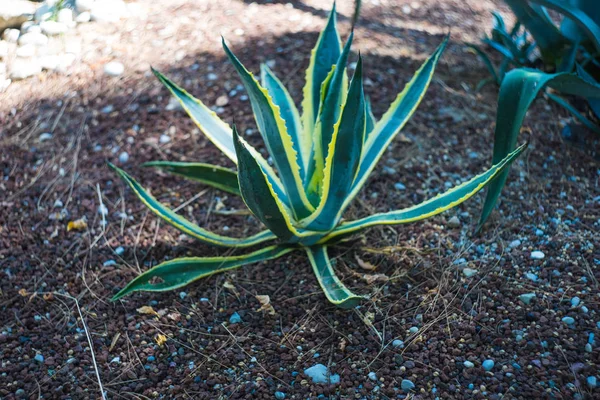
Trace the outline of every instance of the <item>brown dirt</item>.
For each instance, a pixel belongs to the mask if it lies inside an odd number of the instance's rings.
[[[161,261],[183,255],[224,255],[224,251],[197,243],[156,220],[106,166],[106,161],[117,162],[120,152],[129,152],[126,168],[164,202],[176,207],[197,196],[179,212],[215,231],[242,236],[260,228],[249,216],[223,216],[213,212],[220,199],[227,209],[243,209],[240,200],[136,165],[151,159],[192,160],[230,165],[180,111],[165,111],[169,95],[147,71],[150,63],[210,105],[240,84],[218,45],[221,33],[253,72],[263,60],[275,60],[274,68],[299,100],[309,53],[329,7],[314,0],[287,5],[279,2],[222,2],[179,0],[141,3],[148,17],[135,17],[118,25],[90,24],[79,28],[88,54],[68,75],[45,75],[12,85],[0,100],[0,398],[100,398],[92,353],[108,398],[274,398],[276,390],[296,399],[319,398],[374,399],[405,398],[400,381],[408,378],[416,384],[411,399],[597,398],[599,392],[585,382],[598,371],[598,340],[586,351],[590,332],[599,337],[600,173],[598,136],[578,128],[575,142],[562,140],[561,127],[571,121],[563,111],[539,99],[525,122],[531,148],[515,165],[499,208],[481,236],[471,236],[482,201],[480,196],[447,213],[419,224],[373,229],[353,244],[335,253],[339,275],[352,288],[373,298],[358,310],[339,310],[326,302],[303,255],[298,254],[208,278],[173,293],[132,295],[114,304],[107,300],[138,273]],[[367,2],[353,48],[365,55],[367,87],[378,117],[448,30],[452,30],[452,43],[421,106],[404,131],[405,140],[396,140],[348,214],[348,218],[415,204],[484,169],[490,162],[496,91],[490,86],[479,94],[473,90],[486,70],[460,46],[461,40],[474,40],[489,28],[491,10],[498,6],[489,1],[424,1],[407,16],[402,10],[410,1]],[[246,130],[254,128],[249,103],[232,94],[221,116]],[[377,265],[377,272],[391,277],[390,282],[367,285],[357,275],[356,255]],[[315,385],[302,371],[319,362],[341,377],[339,385]],[[114,57],[127,66],[125,75],[119,79],[102,76],[102,65]],[[277,315],[262,314],[254,295],[269,295]],[[347,34],[352,5],[340,1],[342,33]],[[66,232],[67,221],[87,217],[87,230]],[[519,300],[519,294],[535,292],[537,296],[528,306]],[[98,193],[109,212],[103,229]],[[143,305],[151,305],[160,317],[135,311]],[[491,372],[483,371],[482,361],[489,358],[496,362]],[[479,271],[469,279],[460,272],[466,265]],[[446,222],[455,215],[462,225],[452,230]],[[529,258],[533,249],[546,253],[542,261]],[[39,134],[51,131],[54,138],[39,144]],[[228,319],[236,311],[243,322],[232,325]],[[169,144],[158,143],[161,133],[172,136]],[[561,321],[566,315],[576,320],[570,327]],[[160,334],[168,339],[161,347],[155,342]],[[405,341],[402,348],[392,346],[394,338]],[[570,305],[575,295],[582,300],[577,308]],[[224,288],[225,282],[233,283],[238,293]],[[219,80],[207,80],[208,73],[218,74]],[[92,339],[93,351],[88,344],[85,327]],[[157,33],[168,25],[173,33]],[[399,181],[407,190],[393,189]]]

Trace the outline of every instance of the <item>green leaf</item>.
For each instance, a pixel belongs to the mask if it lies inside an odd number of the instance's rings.
[[[341,218],[342,205],[346,199],[347,195],[350,190],[359,165],[361,153],[364,141],[366,125],[366,108],[362,80],[362,57],[359,57],[354,75],[351,83],[346,102],[339,120],[335,125],[333,135],[329,146],[328,155],[325,165],[322,194],[320,204],[312,215],[305,220],[301,221],[302,225],[313,231],[328,231],[334,228]]]
[[[217,257],[190,257],[174,259],[160,264],[141,274],[130,282],[113,297],[111,301],[116,301],[124,296],[136,291],[161,292],[176,289],[187,285],[199,279],[218,273],[234,269],[247,264],[259,262],[280,257],[294,250],[293,248],[281,246],[271,246],[251,253],[237,256]]]
[[[303,113],[302,116],[304,135],[311,136],[317,119],[317,113],[319,109],[319,105],[321,89],[322,84],[334,65],[336,64],[342,50],[340,37],[337,31],[336,24],[336,10],[334,1],[333,7],[328,19],[326,26],[319,36],[316,44],[311,53],[309,66],[306,72],[306,80],[303,92],[304,97],[302,104]]]
[[[506,74],[499,91],[498,103],[494,141],[493,164],[498,163],[514,149],[523,121],[529,107],[539,92],[548,86],[562,93],[587,97],[600,98],[600,85],[587,82],[576,75],[567,73],[547,74],[538,70],[528,69],[515,69]],[[490,186],[488,190],[477,230],[478,232],[491,213],[506,181],[509,172],[507,168]]]
[[[599,84],[595,80],[580,64],[576,64],[577,73],[581,78],[590,83],[595,84]],[[596,117],[600,119],[600,99],[587,98],[588,105]]]
[[[300,219],[309,215],[314,209],[304,191],[303,181],[300,176],[300,168],[296,151],[291,137],[287,131],[286,126],[279,109],[273,102],[267,90],[262,87],[254,77],[241,63],[231,51],[223,40],[223,48],[237,71],[248,93],[256,121],[271,157],[279,173],[290,203],[291,209],[295,218]]]
[[[560,32],[542,8],[536,5],[532,6],[527,1],[521,0],[503,0],[512,10],[516,17],[532,35],[540,49],[542,56],[546,64],[554,64],[555,60],[562,58],[563,47],[568,41]]]
[[[372,108],[370,100],[368,96],[366,98],[366,118],[367,116],[366,124],[365,137],[364,135],[365,143],[368,138],[368,135],[372,132],[375,125],[377,121],[372,111]]]
[[[155,69],[151,70],[159,80],[167,87],[174,97],[178,99],[184,109],[195,123],[210,141],[214,143],[225,155],[235,163],[237,162],[232,138],[231,128],[217,116],[215,112],[206,107],[203,103],[175,84]]]
[[[583,115],[565,99],[559,96],[555,95],[551,93],[546,93],[547,97],[559,105],[564,108],[570,113],[585,126],[589,129],[596,133],[600,134],[600,127],[599,127]]]
[[[413,114],[423,98],[433,76],[436,65],[450,37],[446,36],[433,54],[427,59],[391,105],[388,110],[377,123],[368,138],[363,148],[360,166],[353,184],[353,188],[343,206],[342,211],[344,210],[360,190],[386,149],[394,138],[402,129]]]
[[[489,170],[454,188],[446,192],[417,205],[405,209],[372,215],[355,221],[343,223],[337,227],[334,231],[322,239],[319,243],[326,243],[352,234],[372,226],[381,225],[392,225],[409,223],[425,219],[441,213],[462,203],[467,200],[491,182],[515,160],[526,148],[528,144],[524,144],[510,154],[500,162],[491,167]]]
[[[560,29],[564,32],[569,34],[572,41],[577,42],[584,38],[583,34],[588,38],[595,47],[597,51],[600,51],[600,28],[594,20],[583,10],[573,6],[566,1],[548,0],[529,0],[535,3],[554,10],[564,15],[569,21],[565,23],[565,27]],[[579,29],[575,29],[572,24],[575,24]],[[597,10],[598,4],[596,1],[595,7]]]
[[[289,93],[283,84],[266,64],[261,64],[261,78],[262,84],[267,90],[272,97],[274,104],[279,107],[281,115],[284,120],[287,131],[291,138],[293,148],[298,155],[299,159],[300,175],[301,179],[304,179],[305,175],[311,148],[311,137],[303,134],[301,122],[299,114],[294,102]]]
[[[204,229],[180,216],[162,204],[145,190],[142,186],[124,171],[109,163],[108,165],[123,179],[146,206],[153,212],[161,218],[179,230],[205,243],[226,247],[247,247],[275,239],[275,235],[267,230],[246,238],[234,238],[218,235]]]
[[[234,126],[233,132],[234,136],[234,142],[238,159],[238,178],[240,190],[243,200],[254,215],[278,237],[284,241],[292,239],[295,235],[296,231],[292,223],[285,206],[278,197],[269,181],[265,172],[256,160],[263,157],[239,136]]]
[[[237,173],[229,169],[214,165],[202,163],[182,162],[156,161],[141,164],[144,167],[154,167],[162,169],[171,173],[185,177],[233,194],[240,195],[238,184]]]
[[[328,300],[332,303],[342,308],[352,308],[356,306],[362,301],[366,300],[366,297],[360,296],[353,293],[339,280],[334,271],[327,253],[327,246],[314,246],[305,248],[317,279]]]

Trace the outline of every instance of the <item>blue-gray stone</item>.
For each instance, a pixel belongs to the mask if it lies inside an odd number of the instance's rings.
[[[34,358],[35,361],[42,363],[44,362],[44,356],[41,354],[36,354]]]
[[[339,384],[340,378],[338,374],[331,375],[327,367],[322,364],[317,364],[313,366],[304,370],[304,374],[311,378],[314,383],[321,384],[328,383],[335,384]]]
[[[571,306],[573,307],[577,307],[580,303],[580,298],[576,296],[572,298],[570,302],[571,302]]]
[[[284,392],[278,391],[276,392],[275,393],[275,398],[279,400],[281,400],[285,399],[286,395]]]
[[[587,380],[588,387],[593,388],[591,389],[596,388],[597,384],[597,378],[594,376],[588,376],[586,380]]]
[[[404,342],[401,340],[397,339],[392,342],[392,346],[396,348],[403,348],[404,346]]]
[[[406,188],[407,187],[403,184],[398,182],[399,183],[395,183],[394,186],[396,190],[405,190]]]
[[[538,276],[536,274],[532,273],[526,273],[525,275],[529,280],[534,281],[534,282],[538,280]]]
[[[568,325],[573,325],[575,322],[574,318],[566,316],[568,317],[562,317],[562,322],[563,322]]]
[[[471,363],[473,362],[466,360],[468,361],[464,361],[463,365],[467,368],[472,368],[474,367],[474,363]]]
[[[530,304],[531,300],[536,297],[536,294],[534,293],[528,293],[524,294],[520,294],[519,298],[524,304]]]
[[[124,253],[125,249],[121,246],[120,246],[115,249],[115,253],[118,255],[122,255]]]
[[[377,376],[376,376],[375,372],[369,372],[368,377],[371,380],[375,381],[377,380]]]
[[[494,361],[490,359],[486,359],[482,364],[483,369],[486,371],[491,371],[495,365],[495,363]]]
[[[419,330],[418,327],[414,327],[414,326],[410,328],[409,331],[412,334],[416,334],[418,331]]]
[[[403,379],[401,383],[401,389],[407,392],[415,388],[415,384],[410,380],[406,379]]]
[[[238,323],[242,322],[242,318],[240,316],[237,312],[234,312],[230,317],[229,322],[232,324]]]

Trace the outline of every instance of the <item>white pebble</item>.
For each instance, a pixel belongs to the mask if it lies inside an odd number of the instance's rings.
[[[50,133],[46,132],[41,134],[40,133],[39,139],[38,137],[39,142],[43,142],[52,139],[53,135]]]
[[[112,61],[104,65],[104,73],[109,76],[114,77],[120,76],[124,71],[124,65],[121,63],[116,61]]]
[[[531,253],[531,258],[533,259],[540,260],[544,258],[545,256],[545,254],[541,251],[534,251],[532,252]]]
[[[127,152],[122,152],[119,156],[119,162],[122,164],[124,164],[128,162],[129,158],[129,156]]]

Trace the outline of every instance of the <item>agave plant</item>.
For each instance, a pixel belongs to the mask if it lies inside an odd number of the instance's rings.
[[[329,301],[341,307],[352,307],[366,297],[352,293],[337,277],[328,254],[329,247],[373,226],[402,224],[425,219],[449,209],[468,199],[494,179],[524,151],[526,145],[521,146],[488,170],[447,192],[409,208],[376,214],[353,221],[343,221],[344,211],[363,186],[387,147],[415,111],[431,81],[437,63],[447,43],[447,37],[416,73],[379,121],[374,118],[362,85],[363,63],[359,54],[352,80],[348,82],[346,67],[353,36],[352,32],[343,47],[336,26],[335,6],[312,52],[306,76],[301,116],[287,90],[266,64],[261,67],[261,83],[246,69],[223,41],[224,50],[237,71],[248,93],[256,123],[273,162],[273,167],[241,137],[235,126],[231,127],[206,106],[158,72],[153,72],[179,101],[203,133],[229,158],[237,165],[237,171],[203,163],[155,162],[147,164],[192,179],[241,197],[252,213],[268,229],[247,238],[226,237],[210,232],[178,215],[155,199],[137,182],[125,172],[111,165],[144,203],[156,214],[181,231],[203,242],[223,247],[242,248],[263,245],[259,250],[237,256],[180,258],[164,262],[141,274],[115,295],[115,300],[134,291],[163,291],[178,288],[198,279],[247,264],[277,258],[293,251],[305,251],[318,281]]]

